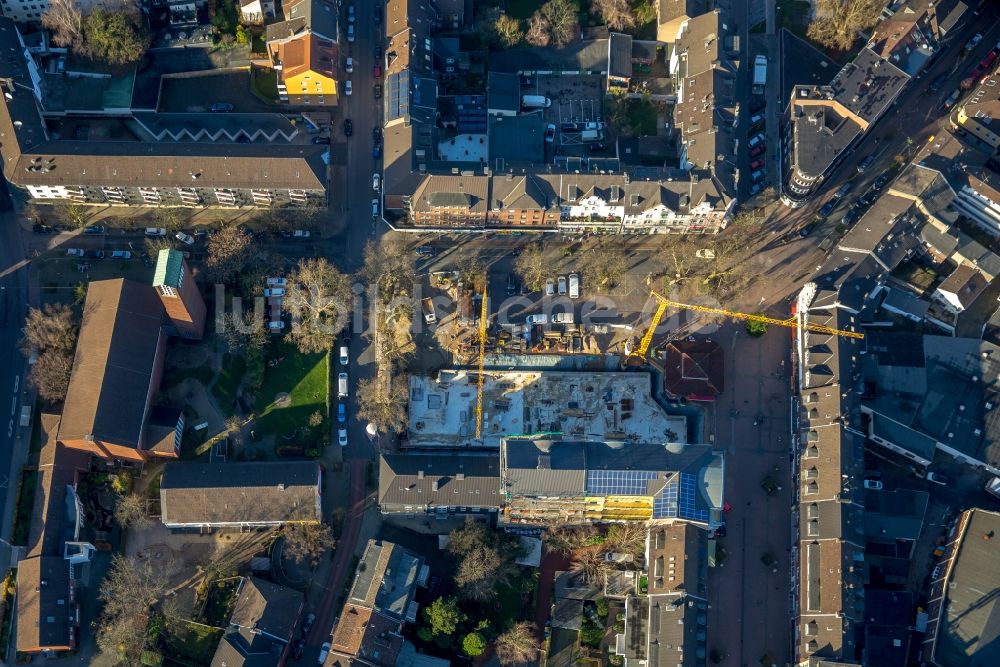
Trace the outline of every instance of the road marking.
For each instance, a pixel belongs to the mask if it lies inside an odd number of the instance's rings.
[[[10,414],[13,415],[15,414],[16,410],[17,397],[16,395],[12,397],[11,412]]]
[[[14,422],[12,418],[9,422],[8,431],[8,438],[12,437],[14,425]]]
[[[1,481],[0,484],[0,489],[7,489],[8,487],[8,483],[9,479],[7,475],[3,475],[2,483]]]
[[[14,393],[17,394],[19,387],[20,376],[19,375],[15,377],[14,388]]]

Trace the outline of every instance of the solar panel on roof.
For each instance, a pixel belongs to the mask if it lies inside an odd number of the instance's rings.
[[[679,486],[677,482],[672,482],[665,486],[658,495],[654,497],[653,512],[653,518],[666,518],[678,516],[678,506]]]
[[[587,472],[586,488],[588,492],[597,495],[647,495],[647,482],[656,478],[659,473],[652,471],[626,471],[604,470],[592,470]]]
[[[705,509],[701,509],[697,507],[697,494],[696,481],[693,475],[686,473],[680,473],[680,492],[678,500],[679,512],[680,517],[698,521],[708,522],[709,518],[709,512]]]

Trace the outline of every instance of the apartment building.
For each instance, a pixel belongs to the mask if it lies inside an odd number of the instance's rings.
[[[253,576],[241,578],[236,590],[228,625],[217,647],[210,667],[249,667],[254,664],[263,667],[286,665],[300,614],[304,605],[304,597],[301,592]]]
[[[790,104],[789,118],[792,150],[789,158],[782,201],[793,207],[801,206],[825,177],[840,161],[847,151],[892,104],[911,78],[907,73],[869,48],[864,48],[854,59],[838,72],[828,86],[799,85],[793,88]]]
[[[62,138],[49,131],[42,102],[41,75],[12,20],[0,17],[0,46],[8,56],[0,65],[0,156],[7,181],[31,198],[47,203],[65,202],[119,206],[225,207],[232,208],[280,205],[326,205],[327,146],[284,144],[247,144],[222,142],[200,143],[171,141],[111,140],[92,141]]]
[[[994,154],[1000,149],[1000,124],[994,125],[1000,118],[1000,93],[997,88],[1000,83],[1000,65],[989,74],[983,78],[972,94],[965,98],[964,102],[950,118],[952,125],[957,132],[967,134],[977,140],[987,153]]]
[[[797,481],[794,520],[798,522],[793,551],[793,589],[797,594],[793,601],[795,664],[815,659],[850,662],[857,658],[857,630],[864,621],[864,586],[866,582],[863,489],[863,436],[858,430],[858,412],[851,406],[850,389],[853,363],[861,347],[856,339],[806,330],[806,324],[819,324],[842,330],[853,328],[853,313],[842,307],[836,290],[809,284],[799,293],[797,309],[796,349],[800,412],[795,468]]]
[[[411,518],[423,515],[486,515],[497,512],[501,504],[499,458],[495,452],[489,453],[420,453],[385,454],[380,456],[378,504],[380,511],[386,518],[396,517]]]
[[[181,251],[174,249],[163,249],[158,253],[152,286],[159,296],[172,329],[171,333],[186,339],[200,340],[203,336],[206,313],[206,307],[204,301]]]
[[[337,103],[340,54],[338,40],[338,3],[327,0],[294,0],[281,4],[285,21],[268,25],[266,31],[266,43],[272,66],[277,73],[278,98],[283,102],[298,105],[333,105]]]
[[[657,41],[671,43],[677,40],[682,24],[694,17],[703,14],[707,9],[706,3],[702,0],[657,0]]]
[[[614,521],[685,520],[708,527],[717,523],[722,504],[723,455],[706,445],[615,443],[533,440],[509,438],[502,443],[500,451],[501,485],[506,496],[500,519],[506,524],[587,523]]]

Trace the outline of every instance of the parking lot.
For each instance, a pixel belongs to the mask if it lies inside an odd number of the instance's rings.
[[[543,96],[551,100],[551,106],[543,111],[544,121],[556,126],[555,144],[562,154],[580,155],[587,150],[578,131],[563,132],[563,128],[565,123],[577,123],[582,127],[585,123],[602,121],[603,117],[604,91],[602,77],[593,75],[538,75],[533,82],[534,86],[522,87],[522,94],[534,94]]]

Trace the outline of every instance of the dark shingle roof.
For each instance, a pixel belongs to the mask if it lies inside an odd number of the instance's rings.
[[[141,437],[151,384],[163,360],[157,356],[164,313],[163,308],[154,290],[147,285],[121,279],[91,282],[88,289],[72,372],[59,431],[59,440],[92,439],[137,448],[141,446]]]
[[[301,592],[254,577],[244,578],[229,622],[242,628],[259,631],[286,642],[290,640],[304,599]]]
[[[54,649],[67,648],[73,644],[73,632],[71,618],[74,609],[70,603],[70,564],[61,555],[29,558],[18,563],[17,626],[17,651],[35,651],[48,648]]]
[[[426,504],[478,507],[498,507],[500,500],[499,457],[495,454],[395,454],[383,455],[380,460],[379,489],[379,500],[380,504],[409,505],[417,506]]]
[[[320,522],[319,493],[319,465],[313,462],[250,462],[244,463],[204,464],[200,463],[168,463],[164,469],[160,492],[163,524],[178,524],[209,525],[233,523]]]

